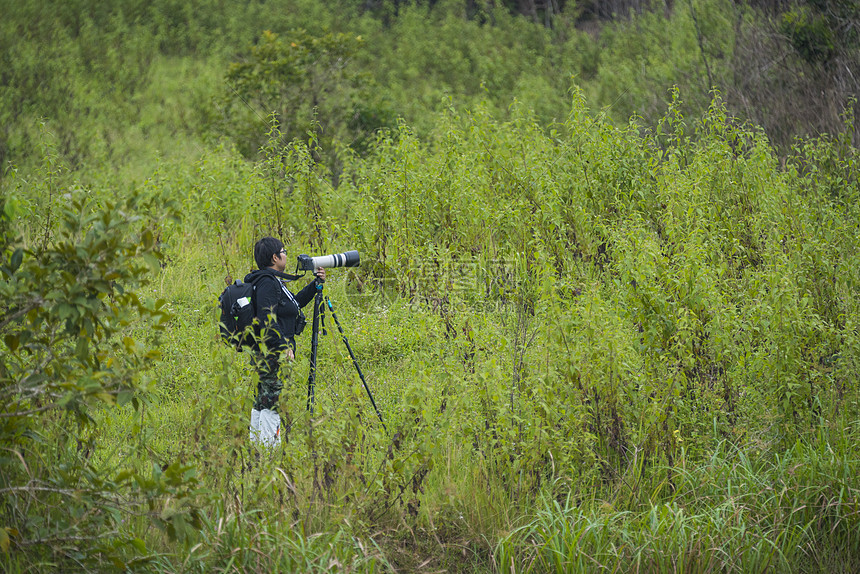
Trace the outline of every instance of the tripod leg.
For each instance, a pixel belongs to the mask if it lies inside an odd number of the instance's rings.
[[[368,395],[372,405],[385,431],[387,432],[387,428],[384,423],[383,418],[377,406],[367,383],[343,329],[334,310],[331,302],[328,297],[325,297],[325,301],[340,333],[362,383]]]
[[[316,283],[316,291],[314,303],[314,311],[312,325],[311,356],[310,361],[310,368],[308,380],[308,391],[307,408],[313,417],[314,407],[314,393],[319,335],[320,317],[323,301],[323,282],[317,278]]]

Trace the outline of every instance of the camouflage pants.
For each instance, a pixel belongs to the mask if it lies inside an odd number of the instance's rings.
[[[279,376],[279,367],[280,367],[278,355],[272,355],[264,356],[256,351],[253,358],[255,366],[259,376],[259,381],[255,400],[253,408],[257,410],[269,409],[274,411],[278,411],[278,403],[280,394],[283,387],[283,382]]]

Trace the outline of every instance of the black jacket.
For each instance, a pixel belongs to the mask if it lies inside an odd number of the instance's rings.
[[[258,323],[256,334],[264,340],[268,349],[278,351],[282,350],[288,345],[295,349],[295,342],[294,337],[297,318],[300,312],[300,308],[305,306],[314,299],[316,290],[314,280],[294,295],[288,290],[280,278],[270,269],[259,269],[249,273],[243,281],[255,284],[254,301]]]

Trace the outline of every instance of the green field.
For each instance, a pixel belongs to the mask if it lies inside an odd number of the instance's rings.
[[[738,114],[733,83],[708,90],[706,76],[729,77],[742,33],[763,26],[760,13],[710,1],[606,21],[595,35],[567,7],[548,28],[492,4],[462,3],[304,2],[89,3],[82,0],[48,10],[35,2],[3,3],[0,131],[0,273],[0,563],[4,571],[287,572],[857,572],[860,568],[860,312],[860,189],[856,121],[850,106],[839,110],[829,133],[798,129],[794,140]],[[361,251],[361,267],[329,269],[325,287],[385,423],[381,425],[331,315],[320,338],[313,415],[307,410],[310,328],[299,338],[297,360],[285,368],[280,410],[289,431],[283,444],[270,450],[249,443],[248,422],[257,382],[248,358],[219,341],[217,299],[227,281],[251,271],[253,242],[265,235],[280,237],[291,255]],[[831,57],[856,57],[850,37]]]

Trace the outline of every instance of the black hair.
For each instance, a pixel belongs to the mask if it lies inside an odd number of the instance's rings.
[[[272,264],[272,257],[280,253],[284,246],[280,240],[272,237],[264,237],[255,244],[254,251],[254,257],[259,269],[269,268]]]

